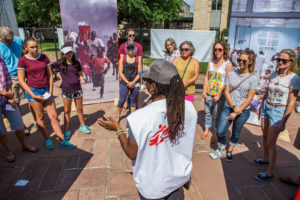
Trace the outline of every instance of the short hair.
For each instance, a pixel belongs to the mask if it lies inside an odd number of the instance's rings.
[[[13,39],[14,37],[14,33],[11,28],[7,27],[0,27],[0,36],[1,40],[4,40],[6,38]]]
[[[189,41],[185,41],[181,43],[179,49],[181,49],[183,45],[187,45],[190,46],[191,56],[193,56],[196,50],[195,49],[193,44],[191,44],[193,43]]]
[[[173,45],[175,51],[176,49],[177,51],[177,47],[176,43],[173,38],[167,38],[165,42],[165,48],[167,51],[166,44],[168,41],[172,44],[170,45]]]
[[[126,31],[126,36],[127,36],[129,31],[131,31],[135,32],[136,31],[132,28],[128,28]]]

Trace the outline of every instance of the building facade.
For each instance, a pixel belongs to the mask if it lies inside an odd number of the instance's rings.
[[[228,27],[228,18],[230,7],[230,1],[232,0],[194,0],[194,9],[193,26],[193,30],[218,30],[222,31],[224,29]]]

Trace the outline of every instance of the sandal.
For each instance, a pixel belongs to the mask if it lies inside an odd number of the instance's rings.
[[[12,156],[7,156],[6,159],[7,162],[15,162],[16,160],[15,156],[14,155],[13,153]]]
[[[273,179],[273,175],[270,176],[266,173],[259,173],[256,177],[255,175],[255,179],[259,181],[269,181]]]
[[[264,159],[258,158],[260,159],[253,160],[250,162],[254,165],[267,165],[270,163],[267,161],[262,160]]]
[[[295,182],[291,177],[280,177],[279,180],[284,183],[292,185],[299,186],[300,184],[299,182]]]
[[[23,151],[34,153],[36,153],[40,150],[36,147],[32,146],[27,146],[30,148],[24,149],[23,147]]]
[[[202,133],[200,137],[202,138],[200,139],[205,139],[207,137],[208,133]]]

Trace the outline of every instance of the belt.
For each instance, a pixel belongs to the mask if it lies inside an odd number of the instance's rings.
[[[277,107],[287,107],[287,105],[273,104],[268,101],[267,100],[267,104],[268,104],[276,108]]]

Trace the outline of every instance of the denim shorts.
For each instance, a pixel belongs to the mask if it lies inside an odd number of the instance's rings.
[[[43,94],[47,92],[49,93],[49,87],[37,88],[30,87],[30,88],[35,95],[39,95],[42,96]],[[32,97],[26,92],[26,96],[29,102],[30,101],[38,101],[36,100]],[[53,97],[51,94],[51,98],[53,99]]]
[[[11,110],[7,110],[5,105],[10,104],[6,101],[0,100],[0,136],[6,135],[7,131],[3,120],[3,116],[5,116],[7,119],[9,121],[11,130],[22,130],[24,126],[23,123],[21,115],[18,108],[16,107],[13,111]]]
[[[273,126],[278,127],[281,121],[282,120],[286,110],[286,107],[275,107],[267,103],[267,101],[266,99],[263,103],[261,111],[261,118],[268,119],[269,119],[269,123]]]
[[[82,97],[83,95],[83,94],[82,90],[78,90],[80,91],[72,92],[66,92],[62,91],[62,95],[63,97],[64,98],[68,100],[77,99]]]

